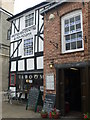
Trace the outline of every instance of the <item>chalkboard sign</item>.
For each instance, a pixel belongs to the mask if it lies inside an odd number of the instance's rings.
[[[54,107],[55,103],[55,94],[46,94],[43,106],[43,110],[45,110],[49,113],[48,114],[50,113],[50,110],[51,112]]]
[[[29,109],[33,109],[36,113],[37,107],[37,106],[39,95],[39,90],[37,88],[33,87],[32,87],[29,92],[28,101],[26,107],[26,111],[29,107]]]

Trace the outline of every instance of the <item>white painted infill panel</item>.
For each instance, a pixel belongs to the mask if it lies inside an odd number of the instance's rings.
[[[23,46],[22,48],[23,45],[21,41],[21,44],[19,40],[19,42],[20,44],[18,48],[18,56],[22,56],[23,52]]]
[[[12,61],[11,64],[11,71],[16,71],[16,61]]]
[[[27,59],[27,70],[34,70],[34,59]]]
[[[14,33],[14,25],[12,23],[12,36]]]
[[[43,56],[41,57],[37,57],[37,69],[43,69]]]
[[[37,52],[37,37],[36,35],[35,44],[35,52]]]
[[[13,43],[11,43],[10,50],[10,56],[12,56],[13,52]]]
[[[36,33],[38,30],[37,31],[38,28],[38,9],[36,12]]]
[[[18,63],[18,71],[21,71],[25,69],[24,64],[24,60],[19,60]]]
[[[43,41],[40,37],[39,40],[39,51],[43,51]],[[44,36],[42,35],[41,35],[42,37]]]
[[[40,29],[43,23],[43,16],[41,15],[39,15],[40,19],[39,17],[39,27]]]
[[[14,56],[15,57],[17,57],[17,50],[15,52],[16,47],[17,48],[17,42],[15,42],[14,45],[14,49],[13,53],[15,50]]]
[[[25,16],[24,16],[20,18],[20,31],[22,31],[25,27]]]
[[[17,19],[15,24],[17,29],[18,29],[19,23],[19,19]],[[18,32],[15,28],[15,33],[17,33]]]

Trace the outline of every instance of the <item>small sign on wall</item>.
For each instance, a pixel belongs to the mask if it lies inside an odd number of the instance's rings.
[[[54,74],[52,73],[50,74],[46,74],[46,90],[54,90]]]

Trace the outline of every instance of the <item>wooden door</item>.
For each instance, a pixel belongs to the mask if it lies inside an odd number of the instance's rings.
[[[63,69],[59,69],[59,71],[57,68],[56,73],[56,107],[60,109],[63,115],[64,115],[65,111],[65,106],[64,93],[64,70]]]
[[[88,68],[87,67],[85,68],[81,68],[80,72],[81,74],[81,100],[82,106],[81,104],[82,108],[82,112],[84,113],[87,112],[88,100],[88,90],[87,92],[88,88]]]

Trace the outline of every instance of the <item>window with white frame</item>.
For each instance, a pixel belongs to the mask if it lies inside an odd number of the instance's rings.
[[[34,13],[32,13],[26,16],[25,17],[25,27],[26,27],[34,25]]]
[[[24,40],[24,56],[33,55],[33,51],[34,53],[33,48],[33,38],[28,39]]]
[[[62,34],[62,39],[61,37],[62,41],[62,53],[71,52],[82,50],[83,50],[83,45],[82,32],[83,34],[82,29],[82,12],[81,10],[77,10],[77,11],[72,12],[66,15],[61,18],[61,24],[62,28],[61,26]]]

